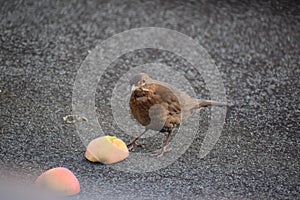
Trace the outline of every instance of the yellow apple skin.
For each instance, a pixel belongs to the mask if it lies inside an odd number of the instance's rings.
[[[37,186],[59,194],[65,196],[70,196],[78,194],[80,191],[80,185],[78,180],[74,174],[68,169],[63,167],[58,167],[49,170],[43,173],[36,179],[35,183]]]
[[[122,140],[117,138],[113,136],[103,136],[95,139],[90,142],[87,147],[85,154],[85,156],[89,161],[94,162],[100,162],[104,164],[111,164],[119,162],[125,159],[129,156],[129,152],[127,146]]]

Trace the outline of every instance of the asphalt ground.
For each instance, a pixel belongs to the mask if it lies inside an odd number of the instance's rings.
[[[0,139],[1,176],[2,180],[11,179],[28,184],[32,183],[39,174],[52,167],[63,166],[73,171],[81,183],[81,193],[70,199],[300,199],[300,139],[299,134],[300,90],[300,4],[294,1],[114,1],[0,1]],[[118,33],[138,27],[162,27],[178,31],[195,39],[204,47],[215,62],[223,78],[228,101],[236,104],[227,110],[225,124],[218,142],[205,158],[199,159],[198,154],[210,116],[210,110],[205,110],[199,117],[200,128],[194,140],[185,153],[172,164],[153,172],[137,173],[117,170],[107,165],[93,164],[85,160],[84,155],[85,148],[74,124],[67,124],[61,119],[72,112],[72,91],[78,70],[89,53],[102,41]],[[181,60],[170,54],[147,49],[138,51],[118,59],[107,72],[97,87],[96,99],[97,117],[105,132],[113,133],[128,142],[130,138],[125,136],[113,120],[109,101],[112,91],[112,83],[118,82],[116,74],[123,74],[126,67],[154,61],[160,61],[185,74],[195,90],[202,97],[209,97],[209,92],[205,86],[197,83],[202,83],[201,76],[189,77],[189,67]],[[163,136],[142,139],[146,146],[142,151],[157,147],[152,145],[161,143]]]

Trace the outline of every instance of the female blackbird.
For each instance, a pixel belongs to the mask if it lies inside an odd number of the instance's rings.
[[[183,120],[187,118],[198,109],[209,106],[225,106],[228,104],[219,102],[207,100],[200,101],[200,102],[194,99],[187,94],[166,83],[155,80],[151,78],[145,73],[139,73],[132,78],[130,82],[132,86],[132,93],[130,99],[130,108],[132,114],[137,121],[145,127],[145,131],[136,138],[130,143],[127,146],[131,149],[135,146],[142,146],[136,143],[138,139],[149,130],[149,129],[168,133],[167,137],[161,150],[156,155],[160,157],[167,151],[166,147],[167,147],[173,129],[181,124]]]

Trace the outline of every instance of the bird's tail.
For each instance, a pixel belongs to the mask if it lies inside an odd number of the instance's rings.
[[[198,108],[206,107],[211,106],[229,106],[232,105],[227,103],[221,102],[220,102],[209,100],[201,100],[199,101],[198,102]]]

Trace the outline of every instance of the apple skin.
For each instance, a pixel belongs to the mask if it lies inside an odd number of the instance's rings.
[[[72,196],[77,194],[80,193],[80,184],[78,180],[74,174],[68,169],[63,167],[58,167],[49,170],[43,173],[36,179],[35,184],[36,186],[41,187],[52,192],[65,196]]]
[[[125,159],[129,156],[129,152],[127,146],[122,140],[117,138],[113,136],[103,136],[95,139],[90,142],[87,147],[85,154],[86,159],[92,162],[100,162],[104,164],[111,164],[119,162]]]

